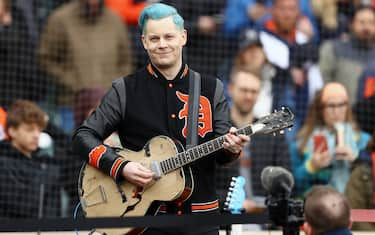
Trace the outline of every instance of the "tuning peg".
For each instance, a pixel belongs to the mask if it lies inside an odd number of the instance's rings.
[[[280,130],[279,134],[280,133],[282,135],[286,132],[284,130]]]
[[[290,127],[289,126],[288,131],[292,131],[292,128]]]
[[[274,131],[273,136],[276,136],[276,133]]]

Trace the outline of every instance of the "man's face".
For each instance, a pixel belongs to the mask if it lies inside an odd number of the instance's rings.
[[[21,123],[18,127],[9,127],[8,132],[11,138],[12,145],[18,149],[19,151],[27,154],[31,154],[33,151],[37,150],[38,146],[39,138],[41,131],[40,127],[36,124]]]
[[[298,19],[299,13],[299,11],[298,0],[276,0],[274,6],[273,5],[272,15],[276,23],[279,30],[284,33],[287,33],[291,31],[295,28]]]
[[[177,65],[182,61],[182,47],[186,44],[187,36],[186,31],[178,29],[173,21],[172,17],[168,17],[158,20],[148,19],[145,27],[145,31],[142,37],[143,46],[147,52],[152,63],[157,67],[163,69],[167,69]]]
[[[352,29],[355,36],[362,41],[373,42],[375,34],[375,15],[373,11],[369,9],[365,9],[358,12],[353,20],[352,25]]]
[[[229,93],[232,99],[232,105],[239,110],[239,112],[245,115],[251,113],[258,96],[261,85],[259,78],[252,74],[243,72],[239,72],[234,75],[235,77],[232,81],[228,88],[229,88]]]

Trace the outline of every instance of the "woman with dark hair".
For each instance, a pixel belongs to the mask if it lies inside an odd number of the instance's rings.
[[[370,136],[359,130],[354,120],[350,106],[347,91],[343,85],[335,82],[331,82],[326,84],[320,92],[316,96],[313,102],[310,106],[308,114],[304,124],[297,136],[297,141],[291,145],[291,152],[293,168],[293,172],[296,183],[295,191],[298,195],[302,195],[315,184],[329,184],[340,192],[343,192],[350,175],[350,168],[351,164],[358,156],[359,151],[365,148]]]

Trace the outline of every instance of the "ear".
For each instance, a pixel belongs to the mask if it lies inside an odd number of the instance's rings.
[[[7,132],[8,136],[9,134],[10,139],[13,139],[14,134],[15,136],[15,131],[16,131],[15,127],[8,127]]]
[[[312,235],[312,230],[310,225],[306,222],[304,222],[303,227],[303,231],[304,231],[306,235]]]
[[[231,97],[232,97],[233,91],[233,84],[229,81],[227,85],[227,89],[228,93],[230,96]]]
[[[353,221],[350,219],[348,227],[351,231],[353,225]]]
[[[182,38],[183,42],[182,45],[185,46],[187,42],[187,30],[184,29],[182,33]]]
[[[146,41],[145,36],[144,34],[141,35],[141,39],[144,49],[147,50],[148,49]]]

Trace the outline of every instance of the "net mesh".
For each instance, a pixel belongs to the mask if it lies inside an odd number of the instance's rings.
[[[337,130],[333,134],[324,128],[325,116],[341,111],[344,106],[348,110],[352,110],[356,120],[345,126],[344,146],[349,147],[353,158],[359,158],[366,148],[368,138],[374,131],[375,72],[371,63],[374,58],[375,17],[371,1],[301,1],[296,5],[294,0],[282,1],[194,0],[179,1],[162,1],[176,7],[184,19],[189,39],[183,53],[183,59],[193,69],[203,74],[215,75],[223,82],[228,103],[236,112],[231,118],[234,125],[242,125],[240,116],[255,119],[283,106],[289,106],[295,114],[295,124],[292,131],[280,136],[264,135],[253,136],[250,144],[243,149],[241,160],[218,169],[216,181],[219,197],[223,203],[232,176],[245,175],[247,180],[246,188],[247,198],[262,198],[267,194],[261,186],[260,173],[265,166],[276,165],[289,169],[295,177],[295,196],[301,196],[314,184],[331,184],[343,193],[348,182],[358,182],[351,175],[352,160],[333,160],[326,164],[321,163],[324,159],[311,161],[314,151],[314,135],[318,132],[324,132],[329,151],[334,152],[338,143]],[[0,112],[2,148],[0,162],[0,217],[18,218],[73,217],[73,209],[78,202],[77,187],[78,176],[83,160],[71,151],[71,135],[95,107],[113,80],[136,70],[150,62],[142,45],[137,20],[140,12],[150,1],[129,0],[125,1],[9,0],[0,0]],[[38,105],[48,116],[48,124],[38,140],[39,148],[26,158],[23,147],[11,143],[9,129],[5,128],[6,114],[17,99],[29,100]],[[319,90],[329,81],[337,81],[345,86],[350,100],[341,97],[329,99],[314,113],[312,108]],[[260,87],[256,88],[257,82],[241,83],[241,71],[246,74],[249,70],[261,79]],[[311,126],[312,130],[297,137],[298,130]],[[116,146],[120,145],[118,137],[112,136],[109,141]],[[255,100],[253,89],[259,89],[259,94]],[[323,123],[309,121],[320,118]],[[357,10],[360,4],[368,7]],[[21,139],[28,140],[25,134]],[[333,91],[332,98],[338,92]],[[365,198],[373,204],[371,198]]]

